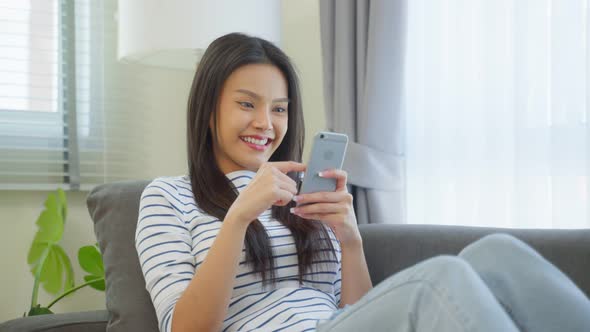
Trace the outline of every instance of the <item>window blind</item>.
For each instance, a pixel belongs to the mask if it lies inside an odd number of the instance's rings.
[[[143,107],[138,91],[141,87],[141,71],[132,65],[119,64],[116,59],[116,1],[66,0],[0,0],[0,190],[50,190],[60,187],[67,190],[88,190],[101,183],[145,177],[140,168],[146,156],[141,143],[141,132],[136,129],[134,111]]]

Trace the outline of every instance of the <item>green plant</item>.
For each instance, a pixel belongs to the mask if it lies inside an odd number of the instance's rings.
[[[63,190],[59,189],[54,193],[49,193],[45,202],[45,208],[40,214],[36,222],[38,228],[29,251],[27,260],[34,278],[34,282],[31,303],[28,316],[53,313],[50,309],[55,303],[79,289],[88,286],[100,291],[104,291],[105,287],[102,257],[96,245],[82,246],[78,252],[78,261],[82,269],[90,274],[84,276],[84,282],[76,287],[74,272],[69,258],[59,243],[63,234],[68,211],[66,195]],[[61,291],[59,295],[45,307],[41,306],[38,302],[38,293],[40,284],[48,294],[56,295]]]

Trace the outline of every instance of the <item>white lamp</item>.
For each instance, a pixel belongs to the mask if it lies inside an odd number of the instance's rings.
[[[280,42],[280,32],[281,0],[118,0],[118,60],[126,62],[138,62],[144,64],[177,69],[194,70],[203,52],[212,41],[225,34],[232,32],[241,32],[266,39],[276,44]]]

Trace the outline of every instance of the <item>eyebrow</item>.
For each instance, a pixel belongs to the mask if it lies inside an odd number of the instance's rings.
[[[237,89],[236,92],[239,92],[250,96],[255,99],[259,99],[257,100],[263,99],[259,95],[251,91],[243,89]],[[290,102],[289,98],[284,97],[286,98],[281,98],[273,99],[272,102]]]

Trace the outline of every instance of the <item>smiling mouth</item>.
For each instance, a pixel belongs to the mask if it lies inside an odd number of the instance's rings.
[[[256,139],[251,137],[240,137],[241,140],[247,143],[253,144],[258,146],[263,147],[270,145],[270,144],[273,140],[269,138],[260,139]]]

